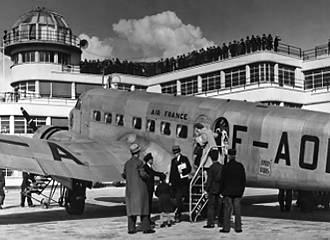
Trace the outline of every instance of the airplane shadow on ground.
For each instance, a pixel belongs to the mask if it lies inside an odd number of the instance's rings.
[[[71,215],[67,214],[64,208],[60,208],[57,210],[46,210],[35,212],[36,211],[31,212],[4,214],[0,216],[0,225],[37,223],[59,221],[81,220],[86,219],[121,217],[126,216],[126,208],[122,204],[124,200],[122,197],[103,197],[95,199],[95,200],[107,202],[119,203],[122,205],[113,206],[104,206],[93,204],[86,204],[85,212],[81,215]],[[271,218],[292,220],[305,221],[309,221],[330,222],[330,211],[322,210],[316,210],[306,213],[302,212],[297,208],[293,207],[291,212],[280,212],[279,206],[254,205],[258,203],[266,203],[273,202],[277,199],[277,195],[267,195],[267,196],[244,198],[242,201],[242,216],[266,218]],[[157,201],[156,200],[152,211],[156,214],[158,207]],[[188,221],[188,216],[186,216],[184,220]],[[152,220],[158,220],[157,216]]]

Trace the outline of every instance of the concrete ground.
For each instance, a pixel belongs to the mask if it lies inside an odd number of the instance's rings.
[[[192,223],[185,221],[177,224],[169,228],[160,228],[158,223],[155,229],[157,233],[144,235],[142,232],[132,235],[127,234],[127,219],[125,215],[125,207],[123,203],[124,188],[107,187],[105,188],[88,190],[86,210],[82,216],[71,216],[67,214],[63,208],[54,205],[47,209],[42,208],[37,201],[34,201],[37,206],[33,208],[21,208],[19,205],[19,189],[9,189],[6,196],[4,209],[0,211],[0,239],[31,239],[35,240],[40,239],[44,240],[61,239],[77,239],[81,240],[88,239],[169,239],[231,239],[265,239],[269,240],[276,239],[309,239],[330,239],[330,211],[320,210],[316,210],[310,213],[302,213],[295,209],[291,212],[287,212],[283,213],[279,211],[277,204],[250,204],[256,199],[253,197],[248,197],[243,208],[243,233],[235,233],[233,230],[229,233],[220,233],[219,228],[209,229],[202,229],[206,222],[202,221],[196,223]],[[254,195],[262,196],[269,193],[273,197],[274,191],[253,189],[247,191]],[[153,218],[157,224],[158,214],[154,213]],[[36,196],[39,200],[41,196]],[[270,198],[265,198],[267,202]]]

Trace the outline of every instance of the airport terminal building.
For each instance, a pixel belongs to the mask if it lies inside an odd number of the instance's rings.
[[[88,44],[77,37],[61,15],[51,10],[43,8],[36,8],[22,15],[3,35],[2,48],[3,53],[11,59],[12,63],[10,70],[12,91],[6,92],[0,91],[0,130],[2,134],[15,134],[32,136],[33,131],[29,127],[20,110],[22,106],[34,119],[37,126],[44,125],[58,125],[67,126],[69,113],[81,93],[89,89],[97,87],[110,87],[128,91],[147,91],[167,94],[242,100],[274,105],[302,108],[312,110],[330,112],[330,53],[329,45],[313,46],[307,50],[280,42],[276,49],[263,49],[238,55],[215,59],[210,61],[164,72],[160,72],[151,76],[140,76],[123,72],[109,74],[81,72],[81,53]]]

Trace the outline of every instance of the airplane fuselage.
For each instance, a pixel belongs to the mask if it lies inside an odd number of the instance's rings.
[[[155,157],[155,167],[162,171],[166,171],[172,157],[170,148],[175,144],[180,145],[183,153],[192,160],[194,131],[193,126],[195,122],[202,122],[214,130],[224,122],[228,124],[229,143],[230,147],[237,149],[237,160],[243,163],[246,170],[248,186],[263,187],[277,187],[312,190],[330,190],[330,115],[325,113],[280,107],[268,106],[252,103],[229,100],[179,96],[172,96],[142,92],[128,92],[112,90],[94,89],[81,96],[77,105],[71,114],[71,123],[70,130],[86,138],[94,139],[104,144],[116,141],[128,145],[133,142],[138,142],[142,147],[144,153],[152,152]],[[124,158],[121,165],[128,159]]]

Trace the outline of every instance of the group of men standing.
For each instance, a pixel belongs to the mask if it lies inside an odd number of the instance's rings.
[[[208,194],[208,216],[206,228],[214,228],[215,216],[218,216],[218,225],[223,227],[220,232],[229,232],[230,228],[231,214],[235,213],[235,232],[242,232],[241,223],[240,201],[244,191],[246,179],[244,166],[235,160],[236,150],[229,148],[228,153],[229,162],[223,166],[218,160],[219,154],[218,150],[212,150],[208,152],[209,157],[212,161],[212,165],[208,168],[206,190]],[[158,176],[161,180],[165,178],[165,174],[152,169],[153,159],[150,152],[144,157],[145,163],[140,158],[140,146],[135,143],[130,146],[130,150],[132,157],[124,164],[123,178],[126,179],[126,207],[128,219],[128,233],[133,234],[137,232],[136,225],[137,216],[140,216],[142,225],[141,226],[143,233],[154,233],[150,216],[152,208],[152,199],[154,191],[154,177]],[[189,159],[181,153],[181,147],[175,144],[172,148],[172,152],[174,156],[171,162],[169,177],[169,183],[172,195],[175,199],[177,208],[175,214],[176,223],[182,221],[182,213],[184,209],[183,201],[188,195],[189,189],[190,175],[192,168]],[[223,195],[223,199],[219,196]]]

